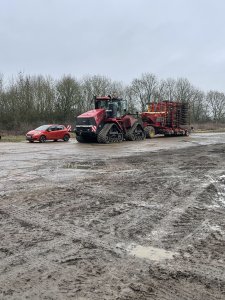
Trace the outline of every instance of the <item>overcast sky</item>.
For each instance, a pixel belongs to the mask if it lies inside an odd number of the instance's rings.
[[[219,0],[0,0],[0,72],[7,77],[14,75],[21,71],[27,74],[37,74],[50,75],[57,78],[65,74],[70,74],[78,79],[87,74],[104,75],[129,84],[133,78],[138,77],[145,72],[155,73],[159,79],[186,77],[196,86],[204,90],[215,89],[225,92],[225,0]]]

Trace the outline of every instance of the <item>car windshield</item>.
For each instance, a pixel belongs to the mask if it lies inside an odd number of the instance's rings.
[[[34,130],[45,130],[50,126],[48,125],[43,125],[39,127]]]

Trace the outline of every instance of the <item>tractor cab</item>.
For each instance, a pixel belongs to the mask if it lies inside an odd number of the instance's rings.
[[[125,111],[126,111],[126,101],[121,99],[122,98],[117,98],[109,96],[104,96],[106,97],[96,97],[94,98],[95,102],[95,109],[105,109],[107,114],[107,117],[110,118],[119,118],[123,116]]]

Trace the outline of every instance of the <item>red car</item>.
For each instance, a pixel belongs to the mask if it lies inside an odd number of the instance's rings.
[[[28,140],[29,142],[40,141],[38,142],[43,143],[47,140],[51,140],[56,141],[60,139],[66,142],[69,141],[70,137],[70,135],[68,129],[63,125],[59,125],[55,124],[53,125],[43,125],[39,127],[34,130],[30,131],[26,134],[26,140]]]

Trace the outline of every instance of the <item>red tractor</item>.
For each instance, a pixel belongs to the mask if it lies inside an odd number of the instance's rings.
[[[94,97],[95,109],[89,111],[82,114],[77,117],[75,130],[77,142],[91,142],[96,141],[99,143],[109,143],[122,142],[123,140],[136,141],[145,139],[145,134],[143,126],[142,121],[130,114],[126,113],[126,101],[119,98],[108,96],[102,97]]]
[[[164,134],[164,136],[190,135],[187,126],[189,123],[189,107],[188,103],[177,102],[167,101],[163,101],[158,103],[148,103],[148,112],[142,112],[141,117],[143,122],[146,138],[152,138],[156,134]]]

